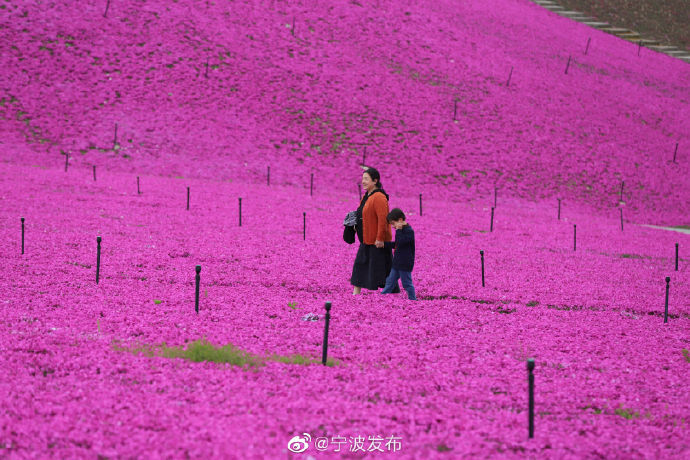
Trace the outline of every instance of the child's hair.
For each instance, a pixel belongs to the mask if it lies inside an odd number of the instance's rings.
[[[391,210],[387,216],[387,221],[389,222],[396,221],[400,219],[406,220],[405,216],[402,210],[398,208],[395,208]]]

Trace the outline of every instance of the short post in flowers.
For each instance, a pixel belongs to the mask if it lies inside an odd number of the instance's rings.
[[[669,322],[668,321],[668,309],[669,289],[670,277],[667,276],[665,279],[666,283],[665,305],[664,322],[665,323]]]
[[[306,212],[303,212],[303,240],[306,240]]]
[[[242,225],[242,199],[243,198],[239,197],[239,227],[243,226]]]
[[[101,244],[102,239],[101,236],[97,236],[97,254],[96,275],[96,281],[97,285],[99,283],[100,267]]]
[[[190,188],[188,185],[187,190],[187,203],[186,210],[189,211],[190,207]]]
[[[494,212],[495,207],[492,207],[491,210],[491,214],[490,229],[491,233],[493,230]]]
[[[561,200],[560,198],[556,199],[558,200],[558,220],[560,220],[561,210]]]
[[[96,178],[96,165],[94,165],[92,166],[93,174],[93,179],[94,181],[98,180]]]
[[[324,339],[323,339],[322,362],[323,365],[326,365],[327,361],[328,336],[329,328],[331,304],[331,302],[326,302],[325,305],[326,312],[325,316]]]
[[[576,250],[576,224],[573,224],[574,236],[574,245],[573,247],[575,252]]]
[[[200,279],[200,275],[201,267],[202,266],[198,265],[195,268],[196,273],[195,280],[195,286],[196,284],[195,293],[195,310],[198,315],[199,311],[199,299]]]
[[[621,231],[625,230],[624,229],[623,218],[623,210],[622,208],[618,208],[620,209],[620,215]]]
[[[21,254],[23,255],[25,251],[24,250],[24,245],[25,225],[25,219],[26,218],[22,217],[20,218],[21,222]],[[677,266],[677,261],[676,263],[676,268]],[[677,249],[677,245],[676,243],[676,247]]]
[[[535,367],[535,360],[531,358],[527,360],[528,380],[528,438],[534,438],[534,376],[533,372]]]
[[[484,251],[482,250],[480,250],[481,264],[481,273],[482,287],[485,287],[485,278],[484,259]]]
[[[137,193],[138,195],[141,194],[140,189],[140,179],[138,175],[137,178]]]
[[[678,271],[678,267],[679,249],[679,243],[675,243],[675,271]]]
[[[419,197],[419,202],[420,216],[422,216],[422,195],[420,192]]]

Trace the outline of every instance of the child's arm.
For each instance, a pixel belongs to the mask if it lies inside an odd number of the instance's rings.
[[[414,240],[414,232],[411,228],[407,231],[403,232],[396,232],[396,239],[395,237],[396,248],[398,248],[411,245]]]

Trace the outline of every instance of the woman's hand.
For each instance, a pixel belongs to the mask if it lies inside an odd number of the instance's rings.
[[[384,246],[384,242],[379,240],[376,240],[375,242],[375,246],[378,248],[383,248]]]

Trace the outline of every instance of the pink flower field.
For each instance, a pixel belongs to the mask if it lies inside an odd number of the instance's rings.
[[[0,331],[0,458],[14,458],[687,458],[690,454],[690,235],[677,230],[690,229],[690,78],[686,64],[587,27],[555,15],[526,0],[448,1],[97,1],[78,2],[7,1],[0,5],[0,221],[0,248],[4,269]],[[419,301],[368,291],[353,297],[349,279],[357,247],[342,242],[342,218],[357,207],[362,159],[379,170],[391,204],[404,210],[417,237],[414,281]],[[248,365],[186,359],[198,344],[237,351]],[[528,438],[528,358],[535,359],[534,438]],[[327,302],[331,302],[327,366],[321,365]],[[199,311],[195,311],[195,266],[200,266]],[[480,249],[485,253],[485,284],[482,288]],[[102,238],[97,284],[97,235]],[[666,277],[670,278],[665,322]]]

